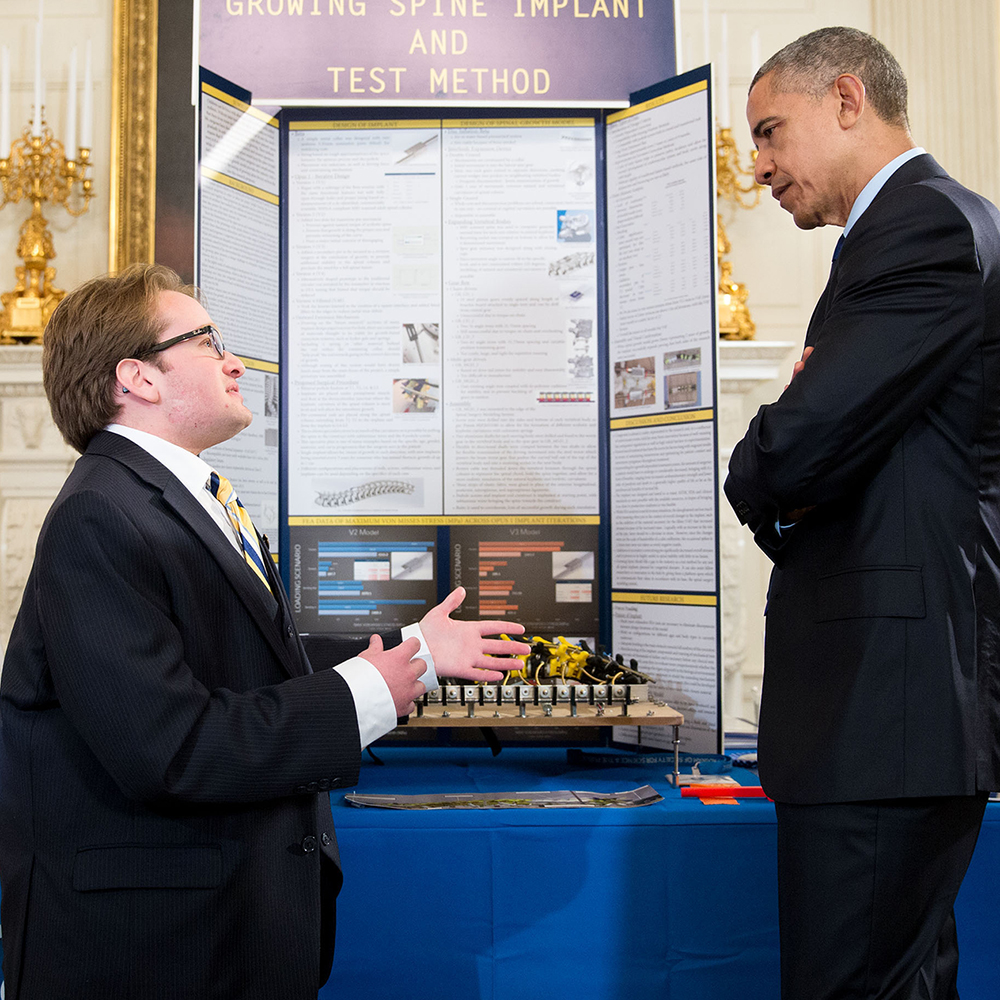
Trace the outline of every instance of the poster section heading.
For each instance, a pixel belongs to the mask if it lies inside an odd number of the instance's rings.
[[[290,530],[290,594],[294,613],[302,631],[358,633],[400,627],[419,620],[446,593],[461,584],[468,594],[455,618],[508,620],[523,623],[528,634],[597,642],[598,527],[596,523],[573,525],[468,525],[437,529],[431,526],[360,525],[293,526]]]
[[[248,88],[260,105],[310,106],[350,103],[381,105],[449,103],[508,107],[526,104],[573,106],[627,106],[630,94],[675,73],[674,0],[200,0],[200,62],[209,69]]]
[[[202,457],[231,481],[259,531],[267,535],[276,554],[279,536],[279,420],[280,396],[279,347],[279,133],[276,121],[215,86],[203,82],[201,90],[197,285],[201,291],[201,301],[222,334],[227,349],[239,357],[245,372],[237,379],[242,402],[253,414],[251,425],[232,438],[203,452]]]

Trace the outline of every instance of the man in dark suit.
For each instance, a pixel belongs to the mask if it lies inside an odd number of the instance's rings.
[[[45,521],[0,681],[0,848],[6,993],[9,1000],[314,999],[332,962],[335,901],[342,879],[327,792],[356,783],[362,747],[394,727],[440,670],[450,676],[498,679],[488,654],[529,650],[523,643],[484,638],[511,625],[450,619],[464,593],[457,591],[402,636],[332,645],[340,665],[309,663],[264,541],[228,512],[206,484],[217,479],[199,452],[240,432],[252,419],[238,388],[244,366],[224,346],[206,311],[169,269],[145,265],[90,282],[64,298],[46,329],[42,371],[54,418],[67,440],[83,453]]]
[[[800,227],[844,226],[829,282],[814,312],[792,381],[775,403],[762,407],[733,453],[725,491],[737,514],[774,563],[769,591],[759,745],[760,780],[777,805],[782,994],[789,999],[956,997],[957,941],[952,906],[975,845],[988,791],[1000,787],[1000,216],[994,206],[955,182],[909,137],[905,79],[894,57],[875,39],[851,28],[814,31],[786,47],[762,66],[750,89],[747,116],[758,151],[756,175]]]

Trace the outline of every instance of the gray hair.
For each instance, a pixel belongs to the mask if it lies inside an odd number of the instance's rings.
[[[827,93],[838,76],[846,72],[857,76],[865,86],[866,97],[878,118],[888,125],[908,130],[907,101],[908,88],[905,76],[895,57],[874,37],[857,29],[845,27],[830,27],[816,30],[793,41],[763,63],[753,79],[749,90],[765,75],[773,73],[772,86],[780,92],[806,93],[818,99]]]

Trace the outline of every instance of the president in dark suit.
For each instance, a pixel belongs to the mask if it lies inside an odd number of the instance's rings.
[[[143,265],[90,282],[63,299],[46,329],[42,373],[55,420],[67,440],[83,453],[43,525],[32,570],[11,638],[0,684],[0,874],[7,1000],[207,1000],[314,1000],[332,962],[335,900],[342,878],[327,792],[356,783],[363,746],[390,730],[434,678],[431,660],[448,675],[499,679],[486,655],[529,648],[520,643],[483,638],[509,625],[452,621],[461,590],[400,636],[331,646],[341,664],[309,664],[265,544],[199,452],[240,432],[252,419],[238,388],[244,366],[225,347],[203,306],[169,269]]]
[[[951,179],[909,136],[905,80],[896,59],[875,39],[854,29],[832,28],[812,33],[787,46],[762,66],[751,87],[746,111],[758,152],[755,174],[801,227],[844,226],[829,282],[815,310],[792,381],[776,402],[761,408],[731,458],[725,494],[774,564],[769,588],[759,747],[761,784],[777,804],[782,993],[786,1000],[956,997],[957,941],[952,907],[976,841],[988,791],[1000,788],[1000,220],[996,207]]]

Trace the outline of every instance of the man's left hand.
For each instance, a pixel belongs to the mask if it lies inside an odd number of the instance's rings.
[[[513,640],[491,639],[485,637],[498,634],[521,635],[525,631],[522,625],[503,621],[456,621],[449,616],[462,604],[466,594],[464,587],[458,587],[450,593],[446,599],[432,609],[418,623],[434,660],[435,671],[438,676],[474,681],[496,682],[502,680],[503,673],[497,670],[498,662],[494,657],[524,655],[530,653],[531,648],[529,644]]]

